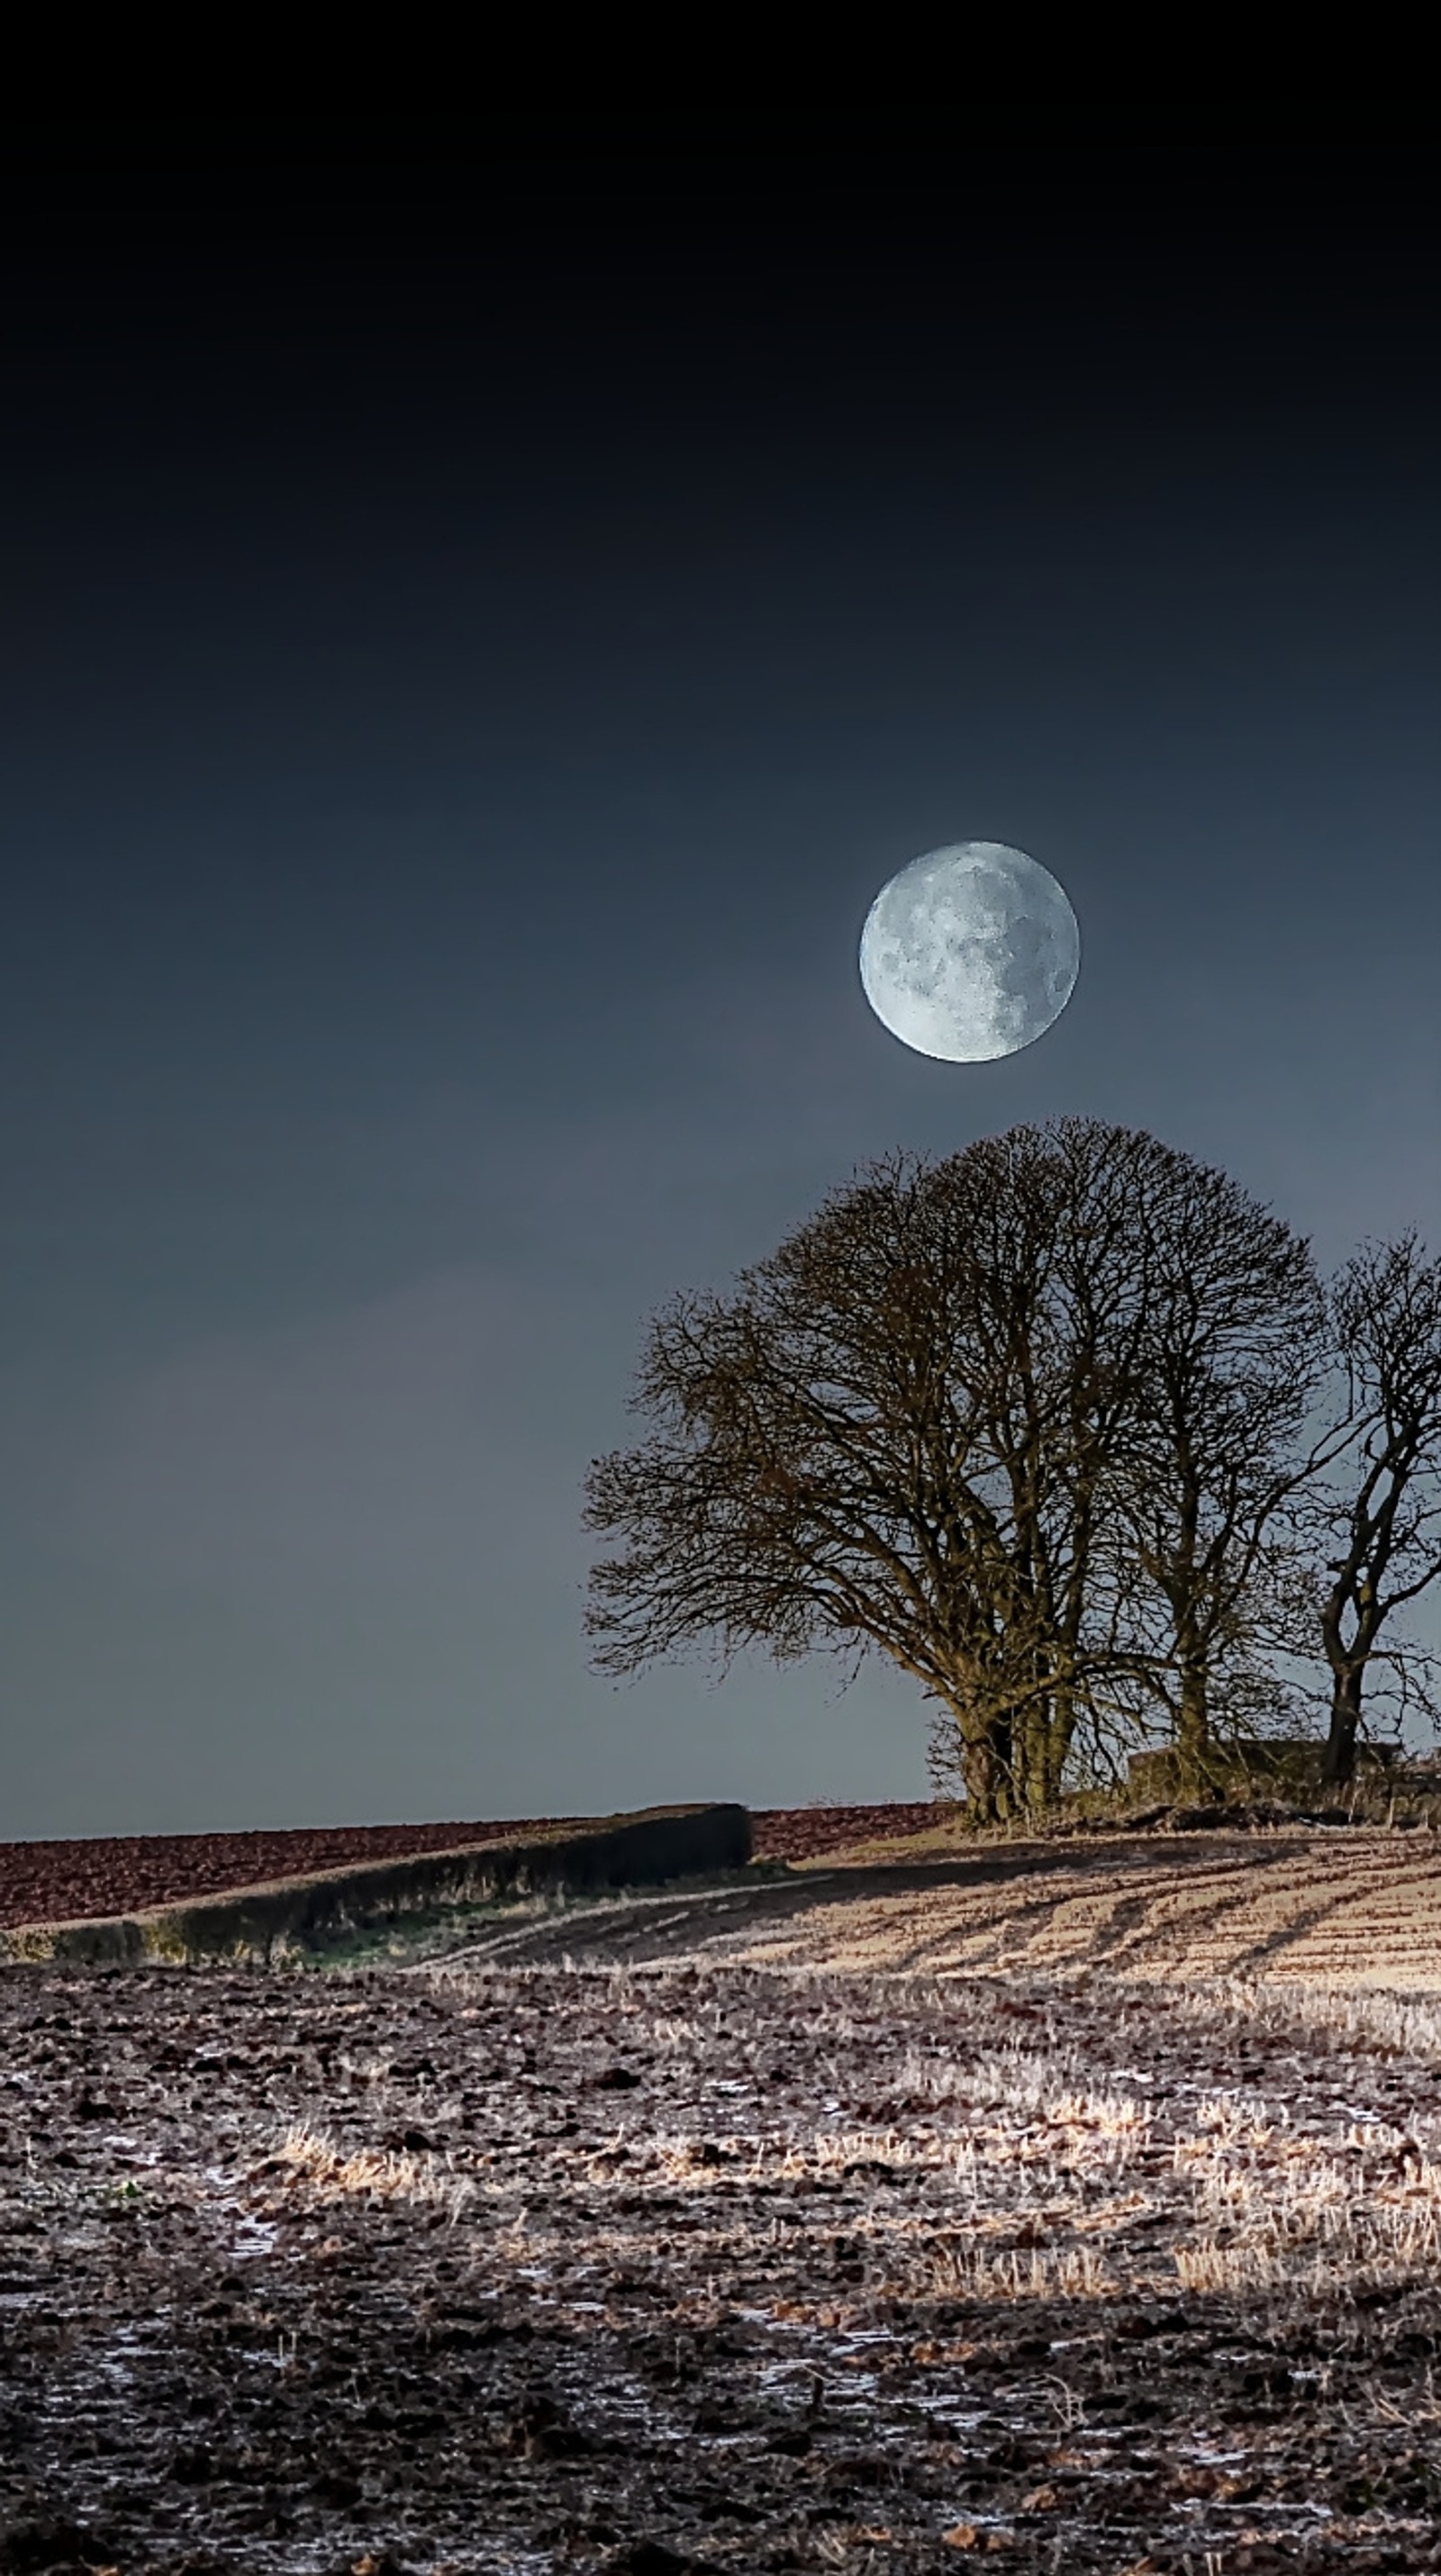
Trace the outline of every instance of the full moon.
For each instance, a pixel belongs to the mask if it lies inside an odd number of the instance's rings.
[[[987,1061],[1018,1052],[1043,1034],[1059,1016],[1075,986],[1080,962],[1079,926],[1065,891],[1045,867],[1018,849],[997,842],[973,841],[935,849],[909,863],[883,887],[867,915],[860,946],[860,974],[868,1002],[885,1026],[906,1045],[925,1055],[955,1062]]]

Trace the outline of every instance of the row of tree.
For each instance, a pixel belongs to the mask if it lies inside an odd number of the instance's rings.
[[[885,1653],[916,1679],[937,1713],[932,1752],[938,1783],[959,1782],[982,1819],[1045,1808],[1074,1779],[1118,1777],[1131,1750],[1165,1741],[1196,1774],[1259,1733],[1296,1732],[1298,1703],[1319,1693],[1327,1710],[1326,1777],[1350,1778],[1365,1720],[1431,1704],[1429,1656],[1397,1616],[1441,1573],[1441,1268],[1414,1234],[1363,1248],[1325,1284],[1304,1241],[1230,1178],[1140,1132],[1069,1118],[1015,1129],[936,1163],[902,1154],[863,1171],[726,1294],[678,1297],[650,1325],[634,1401],[646,1435],[591,1467],[586,1521],[608,1546],[594,1568],[588,1621],[600,1666],[619,1675],[678,1650]]]

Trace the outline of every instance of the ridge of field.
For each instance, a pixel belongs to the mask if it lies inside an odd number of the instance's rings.
[[[407,1858],[521,1837],[591,1821],[573,1816],[536,1818],[0,1842],[0,1929],[139,1912],[372,1861]],[[935,1808],[925,1803],[762,1811],[754,1819],[756,1857],[771,1860],[812,1860],[837,1848],[915,1832],[934,1820]]]
[[[1290,1981],[1327,1989],[1441,1993],[1441,1845],[1430,1833],[1294,1828],[1258,1834],[1219,1830],[1178,1836],[1137,1835],[1086,1845],[994,1845],[932,1858],[842,1863],[748,1886],[611,1903],[570,1919],[489,1930],[470,1955],[503,1954],[508,1964],[569,1960],[634,1968],[719,1967],[795,1975],[872,1973],[940,1977],[1103,1973],[1133,1982]]]
[[[526,1835],[578,1820],[549,1818],[322,1828],[264,1829],[212,1833],[36,1840],[0,1844],[0,1929],[45,1921],[67,1921],[135,1912],[371,1861],[406,1858]]]

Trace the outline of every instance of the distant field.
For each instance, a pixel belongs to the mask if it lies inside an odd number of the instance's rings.
[[[817,1860],[843,1850],[914,1836],[935,1828],[940,1811],[932,1801],[818,1806],[753,1811],[756,1858],[796,1864]]]
[[[535,1930],[539,1946],[619,1942],[628,1960],[695,1958],[765,1969],[938,1974],[1102,1970],[1131,1979],[1284,1978],[1322,1985],[1441,1993],[1441,1840],[1429,1833],[1358,1829],[1151,1833],[1037,1844],[969,1843],[927,1803],[759,1811],[754,1820],[757,1858],[787,1861],[797,1876],[725,1894],[641,1902],[623,1935],[614,1905],[587,1926]],[[0,1845],[0,1928],[159,1906],[306,1872],[496,1840],[550,1820],[476,1821]],[[519,1927],[505,1943],[532,1937]]]
[[[455,1822],[0,1843],[0,1928],[113,1914],[186,1901],[232,1889],[366,1861],[401,1857],[488,1841],[534,1830],[540,1819],[493,1822]]]
[[[573,1819],[514,1819],[31,1841],[0,1843],[0,1928],[132,1912],[322,1870],[493,1841]],[[843,1845],[914,1832],[932,1821],[934,1808],[923,1803],[760,1811],[755,1818],[757,1858],[813,1860]]]

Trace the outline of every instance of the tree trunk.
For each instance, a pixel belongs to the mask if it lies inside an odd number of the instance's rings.
[[[1206,1662],[1202,1655],[1188,1655],[1182,1660],[1180,1700],[1176,1739],[1180,1770],[1185,1781],[1199,1785],[1208,1777],[1208,1758],[1210,1744]]]
[[[978,1824],[987,1825],[1000,1821],[1006,1813],[1011,1780],[1011,1728],[1008,1720],[991,1720],[974,1733],[962,1726],[963,1746],[962,1767],[968,1806]]]
[[[1025,1709],[1013,1724],[1014,1756],[1012,1788],[1013,1812],[1023,1815],[1039,1810],[1045,1803],[1046,1750],[1049,1716],[1046,1700],[1040,1698]]]
[[[1361,1715],[1364,1661],[1347,1662],[1334,1673],[1330,1722],[1323,1769],[1323,1778],[1328,1786],[1343,1786],[1354,1777],[1359,1724]]]
[[[1038,1702],[1032,1717],[1024,1803],[1030,1811],[1051,1810],[1059,1804],[1063,1771],[1075,1729],[1074,1692],[1069,1682],[1059,1682],[1047,1698]]]

